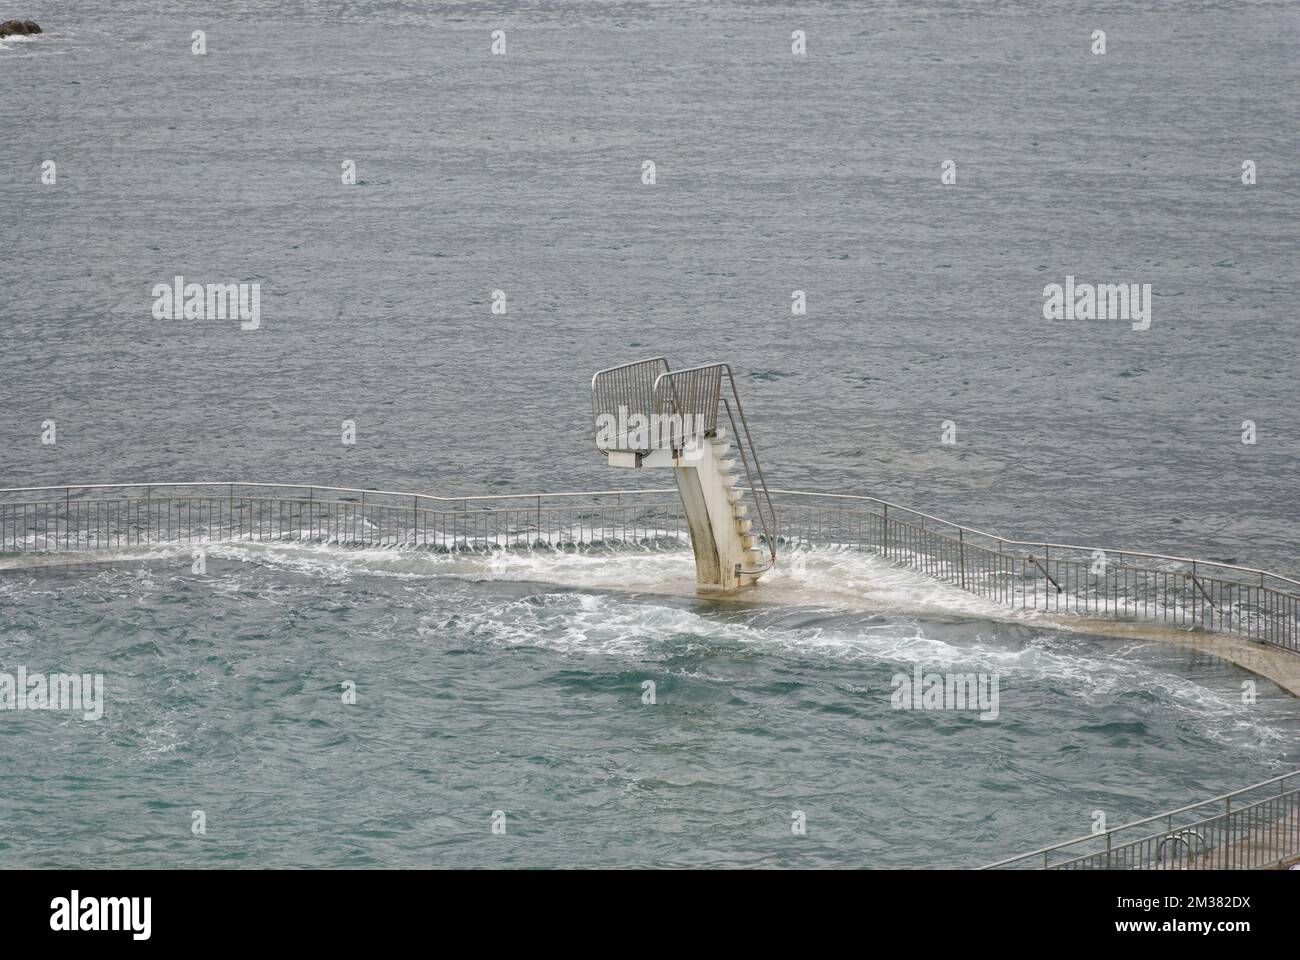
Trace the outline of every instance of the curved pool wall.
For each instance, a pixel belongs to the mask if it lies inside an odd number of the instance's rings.
[[[409,546],[447,550],[537,547],[565,548],[678,540],[687,534],[682,509],[674,488],[453,497],[331,487],[252,483],[170,483],[0,489],[0,552],[37,553],[97,551],[156,543],[238,540],[331,542],[350,545]],[[1216,561],[1174,557],[1135,550],[1007,539],[871,497],[772,489],[778,513],[778,545],[785,563],[798,564],[801,552],[812,546],[838,545],[871,551],[1013,609],[1152,623],[1233,635],[1300,655],[1300,580],[1263,570]]]

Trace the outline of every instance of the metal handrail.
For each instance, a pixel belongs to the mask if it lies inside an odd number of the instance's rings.
[[[748,426],[730,365],[726,363],[713,363],[661,374],[655,381],[654,392],[656,406],[667,401],[660,393],[661,384],[666,383],[672,390],[672,404],[681,406],[675,381],[679,378],[708,373],[715,375],[715,382],[708,385],[705,401],[712,403],[712,409],[703,411],[709,416],[708,424],[716,431],[717,406],[721,405],[726,411],[747,478],[749,492],[754,496],[756,510],[769,550],[769,558],[763,565],[751,570],[742,570],[743,573],[756,574],[772,569],[776,565],[777,553],[776,546],[777,516]],[[725,373],[731,392],[730,400],[721,394],[721,373]],[[753,477],[756,472],[758,480],[757,485]],[[750,465],[750,456],[753,460],[753,471]],[[767,507],[766,515],[763,508],[765,502]],[[736,412],[732,413],[732,401]]]
[[[1070,556],[1068,546],[1009,540],[965,528],[871,496],[772,490],[746,447],[747,423],[728,397],[727,417],[739,439],[746,472],[736,490],[754,496],[760,519],[749,532],[768,535],[769,547],[748,566],[748,554],[739,569],[761,572],[774,551],[809,542],[844,543],[880,552],[886,558],[977,594],[1018,608],[1147,619],[1236,636],[1300,657],[1300,583],[1256,568],[1144,552],[1118,551],[1099,573],[1096,557]],[[638,542],[648,531],[636,521],[650,517],[655,530],[681,529],[677,491],[668,488],[515,494],[499,493],[459,497],[307,484],[161,482],[154,484],[101,484],[14,488],[0,492],[0,551],[38,552],[89,542],[153,539],[150,522],[166,523],[168,538],[173,532],[173,508],[197,511],[200,524],[176,535],[204,537],[214,519],[224,536],[223,517],[204,516],[214,489],[235,520],[238,492],[240,520],[268,517],[258,536],[286,521],[270,514],[268,504],[335,503],[330,512],[350,515],[360,500],[360,513],[377,512],[393,535],[383,542],[470,546],[470,541],[515,544],[529,525],[537,532],[530,543],[558,544],[628,538]],[[289,513],[290,536],[303,537],[297,510]],[[583,528],[599,519],[599,534]],[[130,520],[147,517],[143,528]],[[774,500],[783,503],[779,519]]]
[[[676,493],[676,488],[638,488],[588,491],[550,491],[513,494],[495,494],[451,496],[301,483],[278,483],[251,481],[181,481],[177,482],[141,482],[102,484],[69,484],[0,488],[0,495],[29,492],[138,488],[195,487],[202,486],[286,488],[409,497],[440,503],[480,502],[523,499],[575,498],[579,497],[656,495]],[[1037,547],[1092,552],[1103,548],[1036,540],[1017,540],[956,523],[897,503],[872,496],[774,488],[768,488],[769,495],[798,496],[871,503],[947,525],[954,530],[985,537],[1005,546]],[[1300,588],[1300,581],[1268,570],[1204,559],[1198,559],[1130,549],[1102,551],[1111,555],[1161,560],[1176,563],[1211,567],[1264,577]],[[755,492],[753,484],[747,490]]]
[[[1164,812],[1095,834],[1090,834],[1054,844],[988,864],[978,869],[988,870],[1031,859],[1044,858],[1049,854],[1082,843],[1095,843],[1104,838],[1109,845],[1111,837],[1118,833],[1161,821],[1169,822],[1173,817],[1199,810],[1204,807],[1224,803],[1230,808],[1232,799],[1274,784],[1284,785],[1287,780],[1300,776],[1300,770],[1295,770],[1219,796]],[[1158,833],[1142,839],[1152,839],[1162,834]],[[1160,833],[1170,833],[1175,831],[1167,830]],[[1188,827],[1179,827],[1180,832]]]
[[[900,510],[915,516],[947,525],[954,530],[985,537],[1002,545],[1026,547],[1041,547],[1092,553],[1100,551],[1109,555],[1165,560],[1189,565],[1208,566],[1267,577],[1300,587],[1300,581],[1267,570],[1210,560],[1189,558],[1127,549],[1121,550],[1037,540],[1030,541],[1013,539],[966,526],[889,501],[865,495],[840,494],[773,488],[772,493],[784,496],[800,496],[868,502],[895,510]]]
[[[386,496],[410,497],[444,503],[459,503],[467,501],[479,501],[606,496],[621,496],[677,493],[676,488],[654,488],[576,491],[538,492],[533,493],[447,496],[365,488],[355,488],[315,484],[250,481],[176,481],[172,482],[142,482],[103,484],[69,484],[27,487],[0,488],[0,495],[27,492],[176,487],[235,487],[295,488],[310,491],[326,491],[361,494],[376,494]]]

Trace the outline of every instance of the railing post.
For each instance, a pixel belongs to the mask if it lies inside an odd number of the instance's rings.
[[[888,503],[883,507],[882,538],[882,552],[885,557],[888,557],[889,549],[888,512]]]
[[[65,548],[70,548],[70,524],[71,520],[70,503],[70,488],[65,487]],[[3,547],[2,537],[0,539],[0,548]]]
[[[151,486],[146,486],[146,535],[149,542],[152,542],[151,533]],[[137,544],[139,544],[139,535],[137,531]]]
[[[1231,793],[1225,799],[1224,836],[1224,840],[1225,862],[1227,859],[1227,853],[1232,848],[1231,837],[1232,833],[1231,822]]]
[[[961,586],[963,590],[967,588],[964,548],[964,528],[959,527],[959,552],[960,578]]]

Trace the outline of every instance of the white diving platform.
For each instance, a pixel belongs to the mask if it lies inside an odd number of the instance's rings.
[[[776,517],[740,405],[730,368],[725,364],[711,364],[673,372],[661,357],[602,370],[593,377],[592,390],[596,445],[611,466],[632,469],[671,469],[680,495],[695,557],[697,588],[705,592],[731,592],[751,585],[775,564]],[[731,429],[718,425],[720,411]]]

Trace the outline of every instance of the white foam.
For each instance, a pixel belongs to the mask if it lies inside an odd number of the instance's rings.
[[[706,652],[726,644],[748,645],[786,655],[888,665],[907,672],[917,665],[928,671],[997,672],[1004,681],[1048,681],[1084,701],[1097,703],[1126,692],[1152,693],[1191,717],[1213,738],[1262,746],[1283,736],[1248,713],[1231,688],[1218,691],[1125,654],[1141,644],[1089,653],[1089,641],[1043,633],[1013,642],[1001,633],[996,621],[1018,620],[1032,631],[1036,621],[992,602],[851,548],[818,548],[768,574],[751,596],[763,602],[702,606],[693,600],[693,557],[687,548],[624,547],[614,551],[537,549],[466,553],[388,548],[353,549],[317,543],[224,541],[205,545],[209,559],[268,565],[291,572],[343,582],[362,575],[412,581],[437,577],[461,583],[506,582],[558,585],[565,590],[503,597],[490,591],[467,592],[462,603],[431,603],[429,613],[417,610],[419,635],[432,636],[447,630],[489,646],[524,645],[573,653],[659,659],[665,650]],[[189,577],[193,543],[59,557],[68,560],[175,560],[177,577]],[[969,633],[954,625],[948,639],[927,635],[918,619],[937,615],[971,621]],[[207,589],[235,593],[249,588],[247,576],[207,576]],[[0,591],[20,590],[27,597],[46,588],[40,581],[8,584],[0,577]],[[157,584],[149,567],[140,567],[140,603]],[[781,607],[800,608],[802,626],[780,626]],[[688,599],[655,599],[653,592],[682,593]]]
[[[1266,749],[1286,736],[1243,705],[1230,687],[1220,691],[1142,660],[1085,651],[1057,636],[1039,635],[1018,647],[978,634],[957,644],[926,635],[918,624],[903,622],[858,622],[845,626],[784,627],[719,616],[710,608],[700,610],[619,595],[564,592],[465,604],[453,613],[424,616],[417,632],[431,637],[449,630],[488,645],[540,647],[566,653],[657,659],[668,646],[676,654],[696,652],[706,654],[721,644],[751,645],[784,655],[862,663],[864,669],[880,663],[908,674],[918,665],[928,672],[994,672],[1001,678],[1004,716],[1015,716],[1014,694],[1008,685],[1046,682],[1088,704],[1104,705],[1111,698],[1126,693],[1152,694],[1189,719],[1210,738],[1246,749]]]

